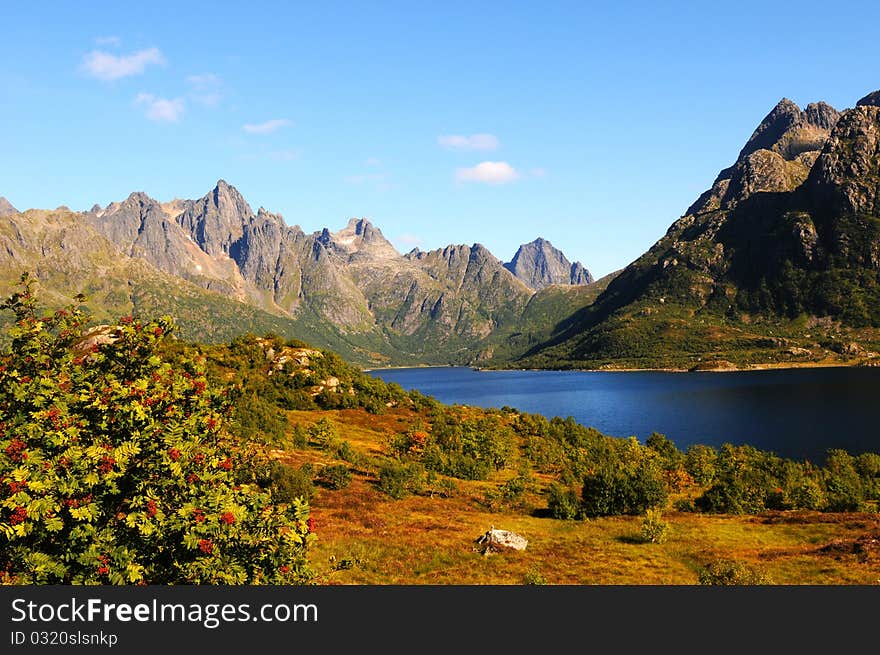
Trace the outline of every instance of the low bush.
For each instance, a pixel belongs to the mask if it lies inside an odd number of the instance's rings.
[[[344,464],[323,465],[318,471],[316,481],[323,486],[330,489],[337,490],[345,488],[350,484],[352,477],[350,469]]]

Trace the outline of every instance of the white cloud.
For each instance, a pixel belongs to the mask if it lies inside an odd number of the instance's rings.
[[[101,45],[119,47],[121,44],[121,39],[116,36],[104,36],[95,38],[95,42],[97,45]]]
[[[439,145],[447,149],[489,151],[497,149],[500,143],[497,137],[491,134],[474,134],[469,136],[459,135],[451,135],[439,136],[437,139]]]
[[[246,133],[263,135],[272,133],[281,128],[291,124],[289,120],[285,119],[271,119],[262,123],[254,124],[245,124],[242,128]]]
[[[222,80],[218,75],[211,73],[202,73],[204,74],[191,75],[187,77],[187,81],[193,89],[189,96],[198,103],[211,107],[216,107],[223,95],[219,92],[222,86]]]
[[[498,162],[486,161],[471,168],[460,168],[456,170],[455,179],[460,182],[478,182],[494,184],[502,184],[511,182],[518,179],[520,175],[511,165],[503,161]]]
[[[149,93],[140,93],[135,100],[135,105],[141,106],[145,106],[145,114],[148,119],[161,122],[177,122],[182,117],[185,107],[183,99],[179,98],[171,100],[159,97]]]
[[[84,71],[89,75],[102,80],[109,81],[129,76],[142,74],[148,65],[165,63],[164,57],[158,48],[153,47],[126,55],[119,56],[103,51],[95,50],[85,55],[82,66]]]

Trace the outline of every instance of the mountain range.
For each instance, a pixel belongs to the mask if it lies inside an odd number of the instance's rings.
[[[22,270],[30,269],[59,300],[85,291],[98,314],[111,318],[114,313],[170,313],[177,318],[185,336],[205,340],[227,339],[245,331],[272,331],[335,349],[360,364],[459,363],[494,355],[497,349],[514,356],[511,344],[533,345],[548,335],[556,321],[599,293],[589,272],[541,238],[520,247],[511,263],[505,264],[479,243],[401,254],[368,220],[352,218],[341,231],[323,230],[309,234],[261,207],[255,213],[235,188],[221,179],[209,193],[198,199],[162,203],[139,191],[122,200],[84,212],[35,210],[19,213],[6,201],[0,202],[0,255],[5,293]]]
[[[342,230],[307,233],[261,207],[255,213],[235,188],[222,180],[201,199],[160,202],[138,191],[122,201],[80,213],[68,209],[19,211],[0,198],[0,292],[6,293],[24,269],[33,272],[54,304],[86,292],[98,321],[127,313],[173,314],[185,337],[216,342],[247,332],[273,332],[330,348],[361,365],[456,364],[550,368],[725,368],[757,364],[880,362],[880,121],[880,92],[873,92],[842,112],[821,101],[802,108],[784,97],[759,124],[734,161],[645,254],[618,272],[595,282],[588,270],[541,238],[521,246],[509,262],[502,262],[480,243],[400,254],[371,222],[353,217]]]

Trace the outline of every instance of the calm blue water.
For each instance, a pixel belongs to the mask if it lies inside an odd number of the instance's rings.
[[[654,431],[663,433],[682,450],[695,443],[719,446],[723,443],[750,444],[786,457],[822,462],[828,448],[843,448],[854,454],[880,451],[880,368],[822,368],[712,373],[524,371],[478,371],[463,367],[431,367],[423,368],[373,370],[370,374],[408,389],[416,389],[443,402],[498,408],[506,405],[530,413],[574,418],[580,423],[613,436],[635,436],[643,441]]]

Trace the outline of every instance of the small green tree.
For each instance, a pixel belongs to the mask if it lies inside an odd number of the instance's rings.
[[[643,540],[647,543],[663,543],[666,539],[669,528],[669,523],[662,519],[662,512],[658,509],[647,509],[641,525],[641,533]]]
[[[230,405],[221,392],[207,383],[203,362],[183,355],[167,362],[160,347],[175,327],[168,317],[146,323],[126,317],[116,326],[86,332],[88,317],[75,306],[39,317],[30,279],[23,275],[23,288],[0,305],[15,314],[15,322],[8,330],[9,346],[0,353],[0,572],[12,582],[40,584],[305,583],[312,577],[306,555],[310,536],[308,504],[298,498],[281,505],[256,483],[258,469],[266,468],[257,449],[238,446],[226,429]]]

